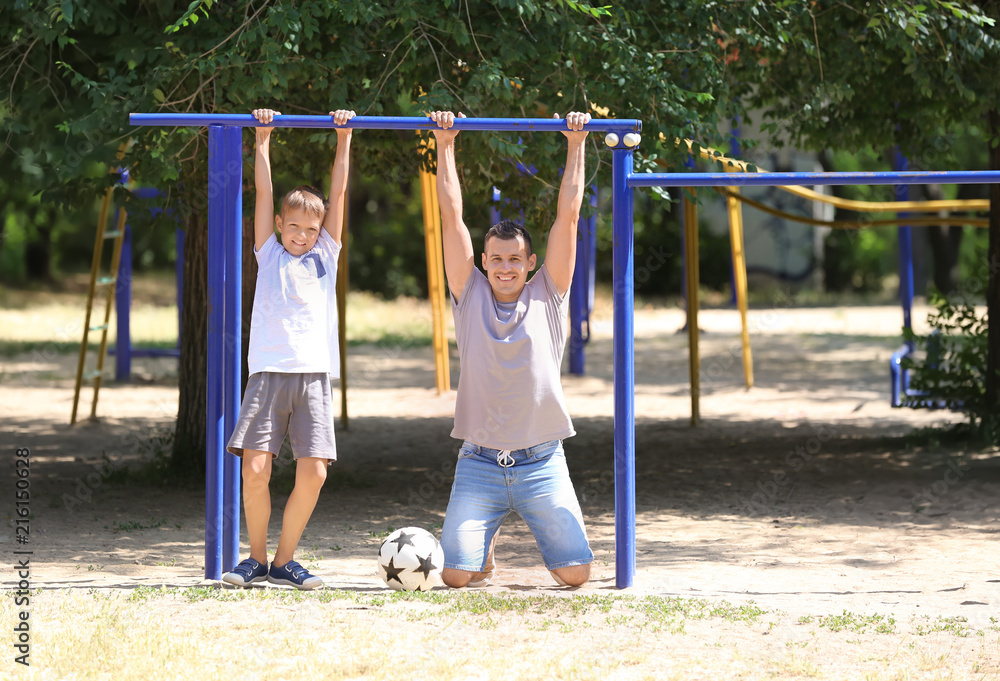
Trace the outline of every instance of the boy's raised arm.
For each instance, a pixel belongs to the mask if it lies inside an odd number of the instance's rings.
[[[570,289],[575,266],[578,221],[583,199],[585,182],[585,151],[584,144],[588,133],[581,130],[590,120],[590,113],[571,112],[567,116],[567,131],[563,132],[568,141],[567,157],[559,192],[557,207],[557,215],[548,237],[545,261],[546,268],[561,296]]]
[[[269,152],[269,142],[272,128],[259,127],[254,129],[256,134],[255,145],[255,207],[254,224],[255,250],[260,250],[274,231],[274,204]],[[255,109],[252,113],[258,121],[265,125],[270,123],[276,115],[281,113],[268,109]]]
[[[352,136],[352,128],[337,128],[338,139],[335,159],[331,171],[331,178],[328,207],[324,221],[323,227],[338,245],[341,244],[344,222],[344,211],[349,172],[350,147]],[[355,116],[355,111],[341,109],[330,113],[336,125],[343,125]]]
[[[449,288],[455,300],[459,300],[474,266],[474,253],[470,234],[462,216],[463,209],[461,190],[456,164],[455,141],[458,131],[451,130],[455,116],[452,112],[435,111],[428,115],[440,127],[434,130],[437,150],[437,176],[436,183],[441,214],[444,261]],[[458,117],[465,117],[460,112]]]

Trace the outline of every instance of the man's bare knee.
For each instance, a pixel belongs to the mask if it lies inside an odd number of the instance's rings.
[[[454,588],[461,588],[466,586],[471,579],[474,573],[466,571],[448,568],[442,569],[442,580],[445,585]]]
[[[563,586],[576,587],[581,586],[589,580],[590,576],[590,564],[560,568],[550,571],[555,581]]]

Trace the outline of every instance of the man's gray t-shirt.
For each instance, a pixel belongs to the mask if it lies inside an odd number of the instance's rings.
[[[453,437],[486,447],[505,450],[524,449],[547,441],[564,439],[575,434],[566,406],[560,378],[561,361],[565,346],[569,296],[559,294],[544,264],[525,286],[516,302],[505,306],[496,302],[489,281],[479,269],[474,268],[457,303],[452,295],[452,302],[461,369],[458,389]]]

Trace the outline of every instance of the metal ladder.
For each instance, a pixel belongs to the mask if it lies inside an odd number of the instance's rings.
[[[116,228],[111,231],[106,231],[106,227],[114,188],[110,187],[102,200],[96,234],[90,278],[83,334],[78,363],[71,419],[71,425],[76,423],[81,387],[84,380],[92,380],[94,388],[90,414],[90,420],[95,419],[99,392],[103,375],[104,360],[107,352],[107,340],[111,310],[114,304],[118,272],[127,216],[124,208],[119,209]],[[101,332],[101,338],[96,369],[85,372],[85,366],[89,334],[92,330]],[[103,323],[91,326],[91,321],[95,295],[98,286],[105,288],[105,306]],[[112,255],[109,274],[99,277],[104,244],[106,239],[114,239]]]

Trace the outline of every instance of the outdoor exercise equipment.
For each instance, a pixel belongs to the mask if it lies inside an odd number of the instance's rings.
[[[116,345],[107,352],[115,356],[115,381],[128,381],[131,373],[131,358],[136,357],[180,357],[180,336],[182,325],[183,274],[183,257],[184,231],[177,227],[175,231],[176,257],[175,265],[176,295],[178,315],[178,339],[176,348],[133,348],[131,341],[130,317],[132,294],[132,231],[129,223],[126,219],[122,240],[115,298],[116,322]],[[152,188],[137,188],[131,192],[137,199],[146,200],[160,196],[159,190]],[[155,207],[150,209],[153,215],[161,212],[161,208]]]
[[[117,213],[116,228],[110,231],[106,230],[114,186],[107,189],[102,199],[97,226],[88,291],[84,325],[75,383],[71,419],[71,425],[76,423],[81,386],[84,380],[93,380],[93,391],[90,418],[95,418],[97,405],[103,374],[103,365],[107,349],[107,339],[111,308],[114,300],[126,215],[125,211],[121,210]],[[101,337],[95,370],[85,371],[85,365],[90,331],[100,331]],[[105,299],[104,322],[91,326],[91,320],[95,296],[99,287],[104,287]],[[105,239],[114,239],[109,273],[101,277],[103,248]],[[118,183],[126,181],[127,172],[119,169],[109,169],[110,173],[120,175]],[[127,148],[127,143],[121,143],[118,152],[118,160],[122,158]]]
[[[436,388],[439,395],[450,391],[450,376],[448,344],[445,332],[445,302],[447,294],[444,274],[442,229],[436,184],[436,175],[421,168],[420,173],[426,256],[428,275],[428,295],[430,299],[432,311],[432,334],[435,365]],[[433,136],[425,141],[428,151],[435,150],[435,142]]]
[[[206,579],[220,579],[223,570],[235,565],[239,547],[239,479],[234,456],[224,456],[225,435],[232,429],[239,406],[240,378],[239,346],[240,244],[242,168],[241,127],[259,127],[259,122],[249,114],[131,114],[132,125],[209,126],[209,251],[225,255],[209,260],[209,294],[212,305],[209,326],[209,381],[207,454]],[[592,120],[584,129],[616,136],[612,152],[612,215],[614,282],[614,430],[616,585],[624,589],[633,585],[635,573],[635,487],[633,189],[637,187],[668,187],[774,185],[1000,183],[1000,171],[842,173],[633,173],[634,146],[621,143],[626,134],[641,132],[640,120]],[[513,131],[564,131],[565,121],[550,119],[465,118],[454,121],[456,130]],[[437,125],[427,117],[355,117],[344,128],[433,130]],[[278,116],[270,127],[335,128],[330,116]],[[223,332],[236,342],[223,343]]]
[[[241,285],[242,161],[241,127],[261,127],[259,122],[250,114],[132,114],[129,121],[134,125],[169,126],[209,126],[209,252],[219,255],[209,259],[208,289],[211,309],[208,327],[208,370],[206,532],[206,578],[217,579],[239,561],[239,470],[234,456],[225,453],[225,444],[238,416],[241,381],[240,352],[241,343],[240,302]],[[565,120],[554,119],[463,118],[455,120],[454,129],[467,131],[558,132],[566,130]],[[427,117],[379,117],[357,116],[345,126],[356,129],[433,130],[438,126]],[[290,116],[277,116],[269,127],[336,128],[329,116]],[[590,122],[585,129],[602,133],[616,131],[623,135],[640,130],[640,121],[599,120]]]
[[[949,215],[941,216],[914,217],[911,212],[934,213],[942,211],[986,211],[990,209],[989,200],[956,200],[908,201],[908,192],[897,192],[898,201],[880,202],[845,199],[820,193],[802,186],[773,185],[781,190],[812,201],[859,212],[897,212],[896,218],[873,220],[826,220],[789,213],[766,205],[742,195],[737,187],[712,187],[726,198],[733,260],[735,294],[740,311],[744,369],[746,388],[753,387],[753,372],[747,318],[746,264],[743,254],[742,218],[741,205],[745,204],[783,219],[835,229],[855,229],[878,226],[899,226],[905,221],[903,234],[900,239],[901,297],[905,326],[909,328],[913,297],[912,284],[912,250],[908,236],[910,227],[936,225],[967,225],[979,227],[988,227],[988,219]],[[921,397],[908,391],[908,378],[900,365],[901,359],[914,351],[909,345],[904,345],[890,360],[892,406],[901,406],[904,396],[911,401]],[[693,425],[699,421],[700,400],[698,339],[689,333],[689,357],[691,381],[691,418]],[[746,171],[749,164],[708,147],[701,146],[699,156],[723,164],[727,172]],[[697,248],[688,249],[689,240],[697,238],[696,225],[689,225],[682,234],[685,250],[685,273],[689,274],[693,257],[697,258]],[[698,301],[696,292],[686,297],[688,317],[697,316]],[[676,139],[674,144],[686,146],[694,154],[694,141]],[[688,202],[682,202],[682,216],[689,216],[692,208]],[[694,286],[687,275],[685,290]],[[760,174],[777,175],[758,168]],[[901,155],[896,162],[901,165],[903,159]],[[666,168],[666,163],[661,160],[660,165]],[[896,171],[906,169],[897,165]],[[871,184],[890,184],[884,181]]]

